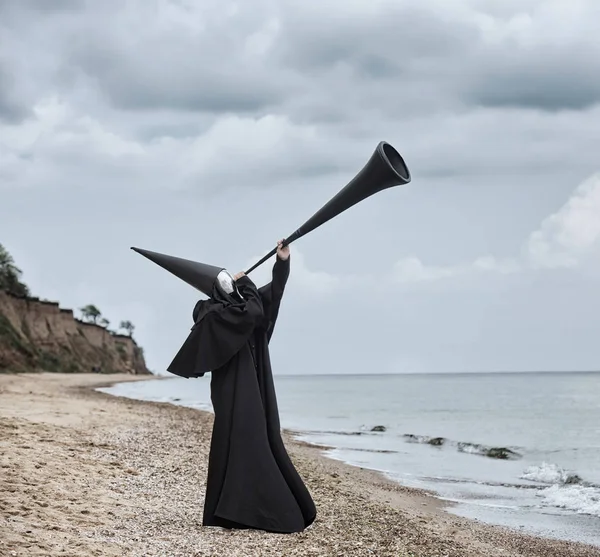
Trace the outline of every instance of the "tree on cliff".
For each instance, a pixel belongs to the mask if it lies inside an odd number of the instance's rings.
[[[129,336],[131,337],[135,328],[133,324],[129,321],[121,321],[120,326],[120,328],[128,332]]]
[[[97,324],[98,320],[101,316],[101,311],[95,306],[90,304],[80,309],[83,319],[89,322],[94,322],[92,323]]]
[[[8,292],[17,296],[30,296],[29,288],[19,280],[22,272],[15,264],[13,259],[9,252],[0,244],[0,289],[8,291]]]

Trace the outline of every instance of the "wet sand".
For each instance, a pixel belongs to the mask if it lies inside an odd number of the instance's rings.
[[[20,375],[0,375],[0,556],[213,556],[217,557],[316,556],[474,557],[478,556],[567,557],[600,557],[600,548],[567,542],[542,539],[456,517],[445,512],[437,499],[422,491],[401,487],[370,471],[351,467],[321,456],[319,450],[285,437],[290,455],[316,501],[318,515],[315,524],[300,534],[278,535],[255,531],[231,531],[202,527],[202,511],[212,417],[210,413],[163,403],[135,401],[95,392],[92,388],[120,381],[142,380],[148,377],[59,374],[28,374]]]

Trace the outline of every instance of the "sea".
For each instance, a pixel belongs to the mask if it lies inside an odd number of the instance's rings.
[[[448,504],[448,511],[457,515],[546,537],[578,541],[600,546],[600,373],[492,373],[375,375],[334,375],[274,376],[282,427],[292,432],[296,438],[321,447],[325,455],[352,465],[379,471],[389,478],[404,485],[430,490]],[[210,375],[197,379],[164,379],[120,384],[99,390],[122,397],[164,402],[210,411]]]

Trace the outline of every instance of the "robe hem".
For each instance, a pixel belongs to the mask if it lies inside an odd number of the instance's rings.
[[[213,520],[203,523],[203,526],[217,526],[232,529],[256,529],[272,533],[287,534],[302,532],[308,525],[305,525],[303,520],[303,525],[300,529],[296,528],[292,529],[283,529],[265,525],[257,522],[253,524],[248,524],[231,519],[221,513],[215,513],[213,516]],[[207,522],[214,522],[214,519],[220,519],[230,524],[228,526],[224,526],[221,524],[211,524]]]

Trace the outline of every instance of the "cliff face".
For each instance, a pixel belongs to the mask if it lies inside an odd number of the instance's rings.
[[[41,301],[36,298],[21,298],[11,295],[4,291],[0,291],[0,372],[15,371],[27,371],[86,372],[150,374],[146,366],[142,350],[130,336],[113,334],[101,326],[83,322],[75,318],[72,310],[59,308],[59,303]]]

